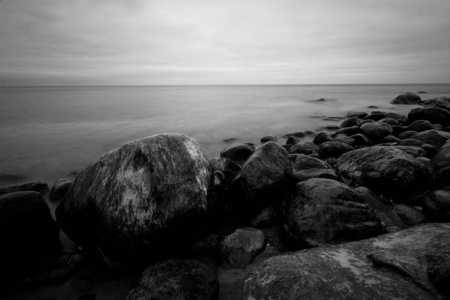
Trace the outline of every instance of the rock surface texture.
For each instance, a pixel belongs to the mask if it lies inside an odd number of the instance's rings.
[[[313,249],[272,257],[260,264],[250,273],[245,282],[242,299],[391,299],[445,299],[450,297],[450,290],[448,284],[450,277],[450,224],[426,224],[376,238],[334,246]]]
[[[151,260],[178,246],[192,241],[198,230],[206,225],[206,220],[214,206],[212,191],[213,178],[209,162],[193,139],[181,134],[160,134],[129,143],[102,156],[99,160],[78,174],[56,211],[57,220],[61,227],[71,239],[88,251],[97,253],[106,262],[118,266],[135,262]]]

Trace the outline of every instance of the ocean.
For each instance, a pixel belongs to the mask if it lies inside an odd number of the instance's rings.
[[[251,142],[259,144],[260,138],[266,135],[277,135],[281,143],[286,133],[309,130],[320,131],[323,126],[340,125],[339,117],[344,117],[348,111],[372,111],[367,106],[376,105],[377,110],[406,113],[414,107],[409,105],[393,105],[389,102],[401,93],[425,91],[420,98],[427,99],[439,96],[450,96],[450,84],[416,84],[412,85],[265,85],[231,86],[91,86],[57,87],[0,87],[0,185],[38,180],[45,181],[51,186],[55,180],[82,169],[99,158],[102,154],[127,142],[160,133],[176,132],[187,134],[197,140],[208,158],[218,157],[221,150],[234,142]],[[325,102],[313,101],[323,97]]]

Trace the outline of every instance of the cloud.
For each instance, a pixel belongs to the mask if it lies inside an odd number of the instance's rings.
[[[12,82],[39,84],[57,84],[64,82],[71,84],[181,84],[334,83],[429,81],[450,82],[450,38],[450,21],[446,14],[450,9],[450,1],[436,0],[432,2],[403,0],[395,1],[320,1],[311,2],[282,0],[278,1],[258,0],[220,1],[184,0],[171,1],[112,0],[43,0],[37,1],[7,0],[0,3],[0,85]]]

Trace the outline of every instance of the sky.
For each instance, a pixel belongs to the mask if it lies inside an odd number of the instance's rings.
[[[381,83],[450,83],[450,0],[442,0],[264,0],[0,0],[0,86],[23,85],[114,85],[255,84],[346,84]]]

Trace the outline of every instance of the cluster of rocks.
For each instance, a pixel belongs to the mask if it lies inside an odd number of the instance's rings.
[[[209,299],[226,298],[217,276],[217,267],[246,270],[249,275],[236,285],[243,299],[444,299],[450,297],[450,221],[450,99],[445,97],[423,101],[415,94],[404,94],[393,100],[393,104],[420,104],[406,115],[378,111],[349,113],[335,132],[324,131],[316,134],[311,142],[303,140],[305,133],[288,134],[283,146],[275,136],[262,137],[260,146],[250,143],[233,144],[222,151],[219,158],[208,160],[195,140],[182,134],[162,134],[129,143],[102,156],[99,160],[78,173],[74,181],[63,179],[58,181],[47,196],[53,201],[59,201],[54,222],[42,196],[49,192],[40,184],[0,188],[0,228],[4,241],[0,258],[7,267],[0,270],[2,277],[17,282],[60,278],[67,275],[86,256],[117,270],[134,270],[143,274],[125,299]],[[82,252],[64,253],[58,240],[58,226],[79,246]],[[12,233],[11,228],[19,230],[20,234]]]

